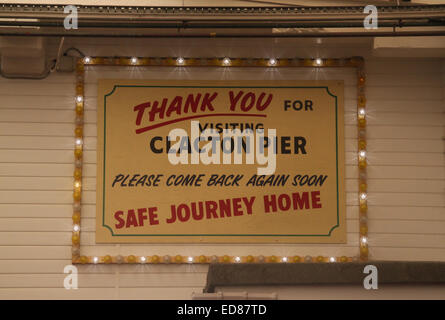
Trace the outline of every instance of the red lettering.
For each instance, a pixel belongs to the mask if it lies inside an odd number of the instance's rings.
[[[253,204],[255,200],[255,197],[251,197],[250,200],[246,198],[243,198],[244,204],[246,205],[247,209],[247,214],[252,214],[253,212]]]
[[[206,215],[207,219],[214,218],[218,218],[217,209],[217,203],[214,201],[207,201],[205,202],[206,210]]]
[[[249,111],[253,106],[255,102],[255,94],[251,92],[248,92],[243,98],[241,102],[241,110],[245,112]],[[247,101],[250,99],[250,102]]]
[[[134,111],[137,112],[135,111],[139,112],[137,114],[136,121],[136,125],[140,125],[142,120],[143,115],[146,108],[150,107],[150,102],[146,102],[148,103],[143,103],[138,105],[134,107]]]
[[[229,199],[225,200],[219,200],[219,205],[221,214],[221,218],[226,217],[224,216],[231,217],[231,200]]]
[[[201,98],[202,95],[201,94],[197,94],[195,98],[193,94],[189,94],[186,100],[184,108],[184,113],[188,113],[190,107],[193,113],[196,113],[198,109],[199,102]]]
[[[152,207],[150,208],[149,209],[149,221],[150,225],[159,225],[158,216],[155,212],[157,211],[157,207]]]
[[[114,225],[117,229],[121,229],[125,224],[125,221],[120,217],[125,213],[122,211],[117,211],[114,216],[117,221],[118,219],[118,223]]]
[[[309,201],[309,196],[308,192],[303,192],[301,196],[300,197],[300,193],[297,192],[292,194],[293,198],[293,206],[294,210],[301,209],[302,209],[304,205],[305,209],[309,209],[310,206]]]
[[[206,109],[206,107],[208,107],[210,111],[214,111],[214,107],[212,105],[213,100],[217,97],[218,93],[216,92],[210,96],[209,93],[206,93],[203,99],[201,106],[201,111],[205,111]]]
[[[236,105],[243,94],[243,91],[239,91],[235,98],[234,96],[234,92],[233,91],[229,91],[230,106],[230,110],[232,111],[236,111],[235,110]]]
[[[266,109],[270,104],[272,100],[273,96],[273,94],[269,94],[267,99],[265,103],[263,104],[261,104],[266,94],[267,93],[262,92],[259,97],[257,101],[256,108],[257,110],[262,111]]]
[[[190,208],[185,204],[180,204],[177,209],[177,216],[179,221],[184,222],[188,221],[190,217]]]
[[[233,198],[233,210],[234,216],[239,216],[243,215],[243,213],[241,203],[241,198]]]
[[[144,219],[145,221],[148,217],[143,214],[147,212],[147,209],[145,208],[140,208],[136,211],[138,212],[138,216],[139,226],[143,226],[144,224]]]
[[[276,212],[277,210],[276,200],[276,196],[274,195],[270,195],[271,199],[270,200],[268,195],[265,195],[264,198],[265,213],[269,213],[272,208],[272,212]]]
[[[133,209],[129,209],[131,210],[128,210],[127,219],[126,228],[128,228],[132,226],[136,227],[138,226],[135,211]]]
[[[171,113],[175,112],[178,115],[182,114],[181,113],[182,97],[180,96],[176,96],[170,104],[165,116],[170,117]]]
[[[322,206],[320,202],[320,191],[313,191],[312,193],[311,191],[312,207],[313,208],[321,208]]]
[[[289,209],[291,205],[291,201],[290,197],[286,194],[280,194],[278,198],[278,205],[280,209],[280,210],[285,211],[289,210]]]
[[[149,112],[149,121],[154,121],[157,113],[158,115],[159,113],[159,118],[163,120],[166,106],[168,99],[166,98],[164,98],[162,102],[161,107],[158,107],[159,103],[158,101],[154,101],[151,109]]]

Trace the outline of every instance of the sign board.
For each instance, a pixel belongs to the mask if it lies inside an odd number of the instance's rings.
[[[184,81],[108,80],[99,80],[98,87],[97,197],[96,242],[102,243],[346,243],[344,171],[343,81]]]

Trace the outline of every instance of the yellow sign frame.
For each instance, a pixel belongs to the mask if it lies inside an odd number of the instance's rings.
[[[367,212],[366,153],[366,110],[364,58],[360,57],[354,57],[343,59],[288,59],[238,58],[234,59],[228,58],[174,58],[106,57],[85,57],[78,60],[76,66],[76,91],[75,102],[76,106],[75,133],[75,147],[74,152],[75,160],[73,202],[72,260],[73,264],[126,263],[234,263],[268,262],[272,263],[279,262],[287,263],[310,262],[350,262],[359,260],[366,261],[369,255],[368,242]],[[84,80],[85,68],[94,66],[123,66],[146,67],[154,66],[177,67],[259,67],[263,68],[302,67],[316,68],[339,67],[352,67],[356,69],[357,75],[357,111],[358,145],[359,191],[359,210],[360,214],[359,225],[360,234],[359,241],[359,255],[354,257],[330,257],[321,255],[304,257],[296,256],[289,257],[275,256],[219,256],[209,256],[203,255],[192,257],[177,255],[173,257],[168,256],[160,257],[156,255],[150,256],[119,255],[89,256],[80,255],[80,235],[82,188],[83,129],[84,105]]]

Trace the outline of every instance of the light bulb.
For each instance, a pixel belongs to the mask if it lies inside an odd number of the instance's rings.
[[[83,101],[83,97],[81,96],[77,96],[76,99],[77,102],[79,103]]]
[[[182,65],[183,65],[185,61],[184,58],[180,57],[179,56],[176,60],[177,64]]]
[[[86,58],[85,56],[83,60],[85,61],[83,62],[87,64],[91,62],[91,58],[87,56]]]
[[[335,262],[336,260],[336,258],[334,257],[330,257],[329,260],[331,262]]]
[[[366,193],[362,193],[361,192],[360,197],[361,200],[365,200],[367,198],[367,194]]]
[[[76,224],[73,226],[73,231],[76,232],[78,232],[80,230],[80,226]]]
[[[82,139],[76,139],[75,141],[76,145],[79,145],[77,146],[82,145]]]
[[[363,244],[367,244],[368,242],[368,241],[367,237],[361,237],[361,243]]]
[[[96,264],[98,263],[99,259],[98,257],[93,257],[93,263]]]
[[[366,151],[363,150],[359,152],[359,156],[362,158],[365,158],[366,156]]]
[[[146,258],[147,257],[144,256],[140,257],[140,261],[141,263],[145,263],[146,262]]]
[[[322,59],[318,58],[315,60],[315,61],[317,65],[322,65]]]
[[[270,60],[269,58],[269,65],[274,66],[277,64],[277,60],[275,58],[271,58]]]
[[[231,61],[231,60],[227,57],[223,59],[223,64],[227,66],[228,65],[230,65]]]
[[[282,260],[282,262],[288,262],[288,258],[287,257],[283,257]]]
[[[188,257],[188,262],[191,263],[193,262],[193,257],[191,256]]]
[[[363,117],[366,113],[365,109],[364,108],[360,108],[358,112],[360,116],[361,114]]]
[[[139,61],[138,60],[136,57],[132,57],[131,59],[131,63],[134,64],[135,64]]]
[[[235,262],[239,263],[241,260],[242,259],[238,256],[236,257],[235,258]]]

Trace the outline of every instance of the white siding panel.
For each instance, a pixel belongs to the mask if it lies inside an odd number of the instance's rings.
[[[358,217],[356,152],[357,146],[355,74],[353,70],[340,68],[327,70],[295,69],[268,70],[251,68],[233,69],[225,73],[223,69],[198,68],[185,71],[166,68],[147,68],[134,72],[132,68],[103,67],[87,71],[85,109],[85,148],[83,173],[82,250],[87,254],[135,254],[234,255],[260,254],[295,255],[356,255],[358,239]],[[94,237],[96,186],[96,100],[97,80],[103,78],[131,78],[147,79],[270,79],[281,80],[304,79],[339,79],[345,82],[346,189],[348,234],[346,245],[306,245],[276,244],[244,245],[205,244],[192,246],[176,245],[96,245]],[[205,282],[207,265],[114,265],[80,266],[79,290],[64,290],[63,285],[63,268],[71,262],[71,235],[74,109],[74,74],[54,74],[42,81],[0,79],[0,299],[34,298],[39,299],[177,299],[190,298],[191,292],[201,292]],[[416,260],[445,261],[445,142],[445,70],[438,59],[403,59],[367,58],[368,167],[369,237],[371,259],[412,261]],[[72,39],[73,43],[91,43],[85,51],[97,55],[126,50],[143,55],[147,46],[117,48],[105,40],[101,40],[102,46],[94,47],[96,41]],[[251,48],[238,39],[229,44],[236,45],[238,55],[249,54]],[[223,52],[228,42],[222,40],[213,48],[204,48],[213,52]],[[169,41],[159,40],[160,46],[152,49],[164,52],[169,49]],[[294,51],[294,47],[281,44],[283,55]],[[189,45],[200,51],[199,42]]]

